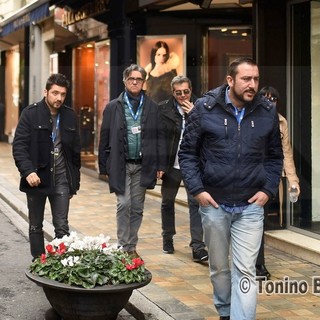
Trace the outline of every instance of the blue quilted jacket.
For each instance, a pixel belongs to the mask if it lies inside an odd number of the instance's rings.
[[[283,160],[277,111],[267,100],[260,95],[256,95],[252,103],[245,105],[245,114],[240,124],[238,124],[231,105],[225,105],[225,91],[228,86],[224,85],[214,90],[210,91],[197,100],[194,108],[189,116],[184,136],[179,153],[179,160],[185,185],[193,196],[204,191],[208,192],[217,203],[232,206],[240,206],[248,204],[248,200],[258,191],[263,191],[271,198],[275,196],[277,192],[283,165]]]

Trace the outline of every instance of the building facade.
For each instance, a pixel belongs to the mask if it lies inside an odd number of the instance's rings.
[[[176,58],[174,68],[177,74],[185,74],[192,80],[194,93],[199,96],[206,91],[221,84],[224,80],[226,69],[232,59],[242,56],[252,56],[259,64],[261,77],[259,86],[272,85],[280,91],[280,111],[288,120],[295,161],[301,184],[301,197],[294,205],[285,198],[285,207],[282,226],[277,211],[272,228],[285,228],[320,239],[320,215],[318,202],[320,198],[319,151],[318,133],[320,94],[316,87],[319,81],[320,23],[320,2],[316,0],[233,0],[192,1],[166,0],[92,0],[42,0],[38,1],[24,1],[21,8],[0,18],[0,48],[1,52],[0,75],[0,95],[5,99],[5,134],[10,141],[22,107],[41,98],[44,82],[50,72],[64,72],[72,82],[72,87],[67,103],[73,106],[77,112],[82,135],[84,163],[95,168],[95,163],[102,113],[106,104],[123,90],[122,72],[130,63],[137,63],[145,67],[152,63],[151,51],[158,41],[167,42],[171,56]]]

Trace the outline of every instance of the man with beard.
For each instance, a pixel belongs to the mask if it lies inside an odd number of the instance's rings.
[[[227,77],[227,84],[208,92],[201,98],[197,100],[188,120],[179,154],[179,161],[185,184],[189,191],[199,202],[205,241],[209,255],[210,278],[214,288],[214,302],[221,320],[254,320],[256,316],[257,292],[255,265],[260,245],[263,230],[264,206],[268,200],[276,195],[281,175],[283,160],[277,110],[271,103],[257,94],[259,82],[259,70],[255,62],[250,58],[239,58],[230,64]],[[229,250],[231,244],[231,266],[229,266]]]
[[[30,105],[24,109],[19,120],[13,143],[13,156],[17,167],[21,175],[20,190],[26,193],[27,197],[29,225],[29,235],[32,258],[40,257],[45,251],[43,228],[43,223],[46,200],[48,198],[50,203],[55,234],[55,238],[61,238],[65,235],[69,235],[68,215],[70,200],[77,192],[80,186],[80,173],[81,159],[80,152],[81,148],[77,116],[74,110],[64,104],[70,83],[64,74],[51,74],[46,83],[43,99],[39,102]]]

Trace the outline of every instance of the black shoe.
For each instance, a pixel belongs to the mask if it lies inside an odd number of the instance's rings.
[[[192,257],[194,262],[201,262],[208,261],[208,253],[205,249],[201,249],[197,251],[192,250]]]
[[[163,238],[163,253],[169,254],[173,254],[174,252],[173,239],[171,238]]]
[[[266,265],[256,265],[256,277],[264,277],[268,279],[272,276],[271,275],[265,266]]]
[[[230,320],[230,316],[220,316],[220,318],[218,319],[223,320]]]

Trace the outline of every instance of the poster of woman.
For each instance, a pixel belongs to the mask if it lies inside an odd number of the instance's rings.
[[[185,75],[186,65],[185,47],[186,45],[185,35],[167,35],[163,36],[137,36],[137,63],[146,69],[147,76],[144,88],[146,90],[146,94],[151,97],[154,101],[158,103],[167,99],[172,95],[170,86],[172,78],[177,75]]]

